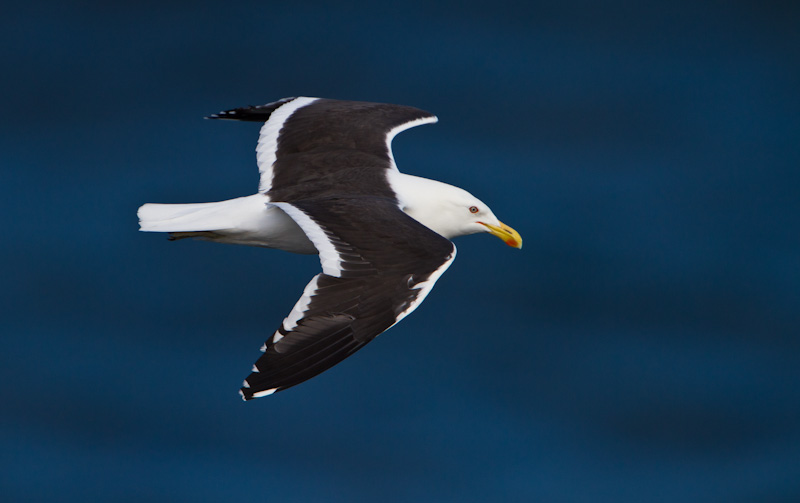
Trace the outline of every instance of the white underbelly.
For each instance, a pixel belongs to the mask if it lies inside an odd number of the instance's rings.
[[[232,228],[216,230],[216,237],[209,239],[214,241],[241,245],[265,247],[278,249],[294,253],[307,254],[317,254],[317,250],[300,227],[296,224],[294,220],[276,206],[263,203],[260,210],[255,212],[249,212]]]

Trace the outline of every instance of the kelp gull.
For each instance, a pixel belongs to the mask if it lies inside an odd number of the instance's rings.
[[[318,253],[323,272],[314,276],[287,317],[261,348],[264,353],[255,363],[240,392],[245,400],[265,396],[301,383],[340,362],[416,309],[454,258],[457,251],[450,238],[487,231],[517,249],[522,247],[521,235],[498,220],[488,206],[463,189],[439,182],[398,172],[390,145],[395,135],[409,128],[438,121],[433,114],[408,106],[300,97],[221,112],[208,118],[263,122],[256,151],[260,175],[258,194],[219,202],[191,204],[145,204],[139,208],[140,231],[169,232],[171,240],[189,237],[212,241],[280,249],[296,253]]]

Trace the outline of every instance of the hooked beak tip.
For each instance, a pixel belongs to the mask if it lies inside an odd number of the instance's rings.
[[[503,240],[507,245],[518,249],[522,249],[522,239],[519,233],[508,225],[499,222],[499,226],[479,222],[487,228],[489,233]]]

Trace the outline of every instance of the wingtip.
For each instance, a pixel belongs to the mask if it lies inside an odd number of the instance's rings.
[[[253,106],[255,105],[249,105],[228,110],[218,112],[205,117],[205,119],[237,120],[251,121],[264,119],[265,121],[273,111],[287,103],[299,98],[297,97],[288,97],[263,105]],[[266,115],[263,117],[260,116],[256,118],[253,117],[253,112],[260,112],[260,115]],[[263,114],[265,110],[267,113]]]
[[[252,388],[246,388],[242,387],[239,391],[240,395],[244,401],[249,401],[258,398],[271,395],[278,391],[279,389],[278,387],[254,392]]]
[[[235,119],[237,116],[237,110],[233,110],[223,111],[204,117],[204,119]]]

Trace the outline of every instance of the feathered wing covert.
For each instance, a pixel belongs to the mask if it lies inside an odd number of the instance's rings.
[[[243,398],[247,400],[279,391],[300,383],[331,367],[356,351],[415,309],[423,300],[441,274],[451,264],[456,250],[452,243],[406,215],[390,200],[378,198],[348,198],[344,197],[288,203],[282,206],[308,234],[319,250],[324,272],[314,277],[293,311],[264,345],[265,354],[259,358],[241,390]]]

